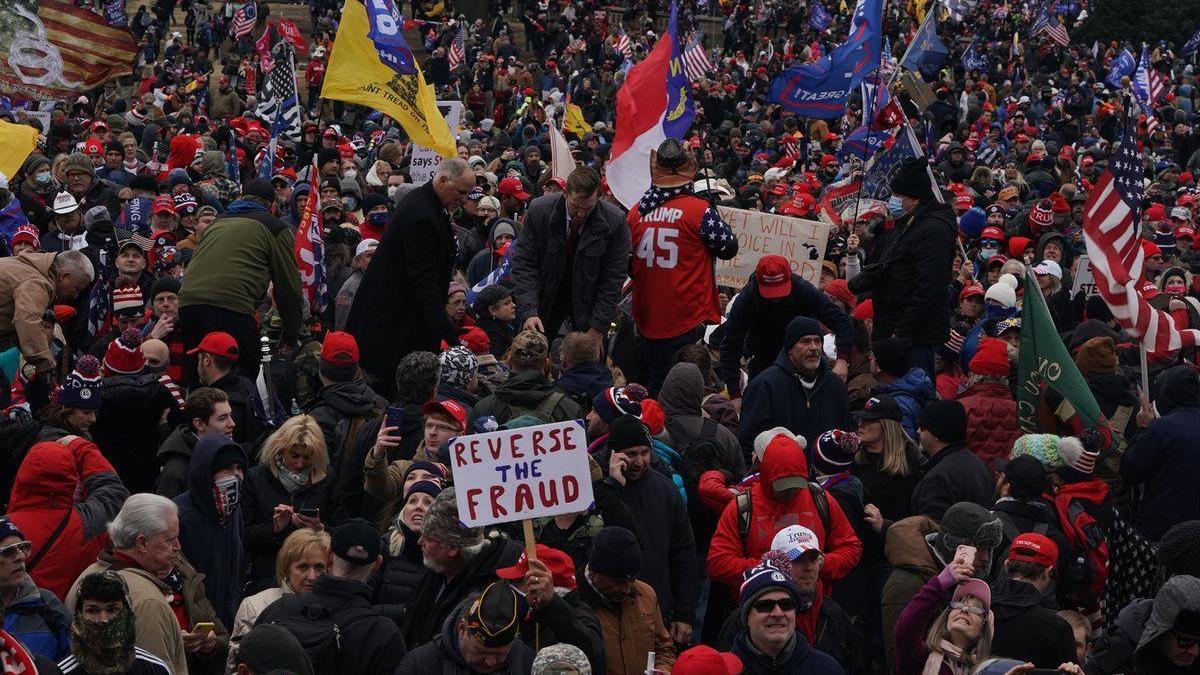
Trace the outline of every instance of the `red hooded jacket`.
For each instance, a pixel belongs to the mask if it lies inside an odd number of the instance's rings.
[[[38,586],[50,591],[60,598],[65,598],[75,580],[97,557],[109,540],[104,525],[114,518],[129,493],[94,443],[81,437],[67,436],[60,440],[39,442],[32,447],[18,469],[12,489],[7,516],[33,545],[29,562],[42,551],[51,536],[65,520],[66,526],[29,573]]]

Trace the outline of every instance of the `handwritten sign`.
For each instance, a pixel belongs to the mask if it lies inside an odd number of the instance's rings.
[[[814,285],[818,282],[830,230],[830,224],[817,221],[740,209],[718,207],[722,218],[729,224],[739,243],[738,254],[729,261],[718,260],[716,268],[716,284],[740,289],[753,273],[759,260],[766,255],[781,255],[789,260],[792,271]]]
[[[442,157],[435,150],[414,144],[410,164],[410,177],[413,184],[420,185],[431,180]],[[459,131],[463,108],[463,103],[459,101],[437,101],[438,110],[444,117],[453,134],[457,137]]]
[[[459,437],[450,442],[450,451],[459,517],[463,524],[472,527],[586,511],[593,502],[586,436],[582,420],[574,420],[558,423]]]
[[[1075,297],[1082,292],[1085,297],[1098,293],[1095,282],[1092,267],[1088,256],[1079,256],[1076,268],[1072,288],[1070,294],[1071,299]]]

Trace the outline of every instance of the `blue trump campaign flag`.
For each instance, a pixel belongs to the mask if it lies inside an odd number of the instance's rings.
[[[874,130],[864,125],[855,129],[847,136],[838,153],[838,158],[842,163],[850,156],[857,157],[865,161],[880,151],[891,138],[891,130]]]
[[[979,53],[976,49],[976,41],[972,41],[968,46],[962,57],[961,63],[964,70],[971,71],[988,71],[988,63],[986,55]]]
[[[933,79],[949,55],[949,49],[940,39],[936,31],[936,25],[935,12],[931,11],[926,14],[925,20],[918,29],[901,62],[901,66],[910,70],[920,72],[926,79]]]
[[[1183,56],[1188,56],[1200,49],[1200,29],[1198,29],[1188,40],[1182,47],[1181,52]]]
[[[825,8],[822,3],[818,1],[814,1],[811,8],[810,17],[810,24],[816,31],[824,31],[828,28],[832,18],[830,14]]]
[[[1120,89],[1121,85],[1121,78],[1127,76],[1131,76],[1134,72],[1136,68],[1136,62],[1134,56],[1130,53],[1128,49],[1123,49],[1123,51],[1112,61],[1109,72],[1104,81],[1111,87],[1115,89]]]
[[[838,46],[828,55],[813,63],[793,66],[783,71],[773,80],[768,98],[770,102],[778,103],[797,115],[822,119],[833,119],[841,116],[851,93],[866,73],[878,66],[881,47],[883,0],[859,0],[851,21],[851,30],[846,42]]]
[[[891,196],[890,182],[895,176],[904,160],[924,156],[912,128],[906,124],[901,129],[894,144],[886,150],[874,156],[865,168],[862,181],[862,197],[884,200]]]
[[[402,32],[404,22],[400,13],[391,0],[366,0],[365,4],[367,11],[370,30],[367,35],[374,45],[381,62],[400,75],[413,75],[417,73],[414,57]]]

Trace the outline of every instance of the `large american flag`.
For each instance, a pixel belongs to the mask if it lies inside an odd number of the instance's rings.
[[[691,82],[696,82],[704,78],[713,70],[713,66],[704,49],[700,35],[696,34],[682,55],[686,77]]]
[[[1107,168],[1099,177],[1085,204],[1083,234],[1098,290],[1120,324],[1130,335],[1141,339],[1147,350],[1162,353],[1200,344],[1200,331],[1193,329],[1179,330],[1169,313],[1152,308],[1139,290],[1142,284],[1145,258],[1139,235],[1140,209],[1144,195],[1144,164],[1137,146],[1136,114],[1127,113],[1118,136],[1118,147]]]
[[[310,315],[320,314],[326,307],[328,293],[322,232],[321,214],[318,185],[319,169],[315,156],[310,172],[310,196],[300,217],[294,239],[294,257],[299,270],[303,293],[309,304]]]
[[[626,59],[632,58],[633,52],[633,46],[631,40],[623,27],[618,27],[617,38],[615,44],[616,50]]]
[[[264,120],[279,120],[282,130],[282,135],[298,143],[301,139],[301,113],[296,89],[294,57],[291,47],[285,43],[282,46],[283,56],[277,60],[277,64],[266,77],[261,94],[261,100],[256,109],[256,114]]]
[[[1139,102],[1146,109],[1148,116],[1166,92],[1166,84],[1163,77],[1150,63],[1148,48],[1144,46],[1133,80],[1133,91]]]
[[[258,18],[258,14],[256,0],[251,0],[234,12],[230,28],[232,35],[236,38],[240,38],[247,34],[252,30],[256,23]]]
[[[1050,39],[1064,48],[1069,44],[1069,37],[1066,30],[1054,12],[1054,0],[1046,0],[1038,9],[1030,29],[1030,37],[1034,36],[1045,30]]]
[[[455,70],[464,63],[466,57],[465,52],[465,35],[462,23],[460,22],[454,38],[450,46],[448,54],[448,63],[450,70]]]

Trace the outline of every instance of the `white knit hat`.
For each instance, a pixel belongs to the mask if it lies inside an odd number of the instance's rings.
[[[759,433],[756,437],[754,443],[754,449],[752,459],[754,463],[761,462],[764,453],[767,446],[776,436],[783,435],[799,444],[801,451],[805,449],[807,444],[805,438],[801,436],[797,436],[784,426],[778,426]]]
[[[990,287],[985,294],[985,301],[990,300],[994,301],[1006,308],[1011,308],[1015,306],[1016,302],[1016,295],[1014,289],[1006,283],[998,282]]]

